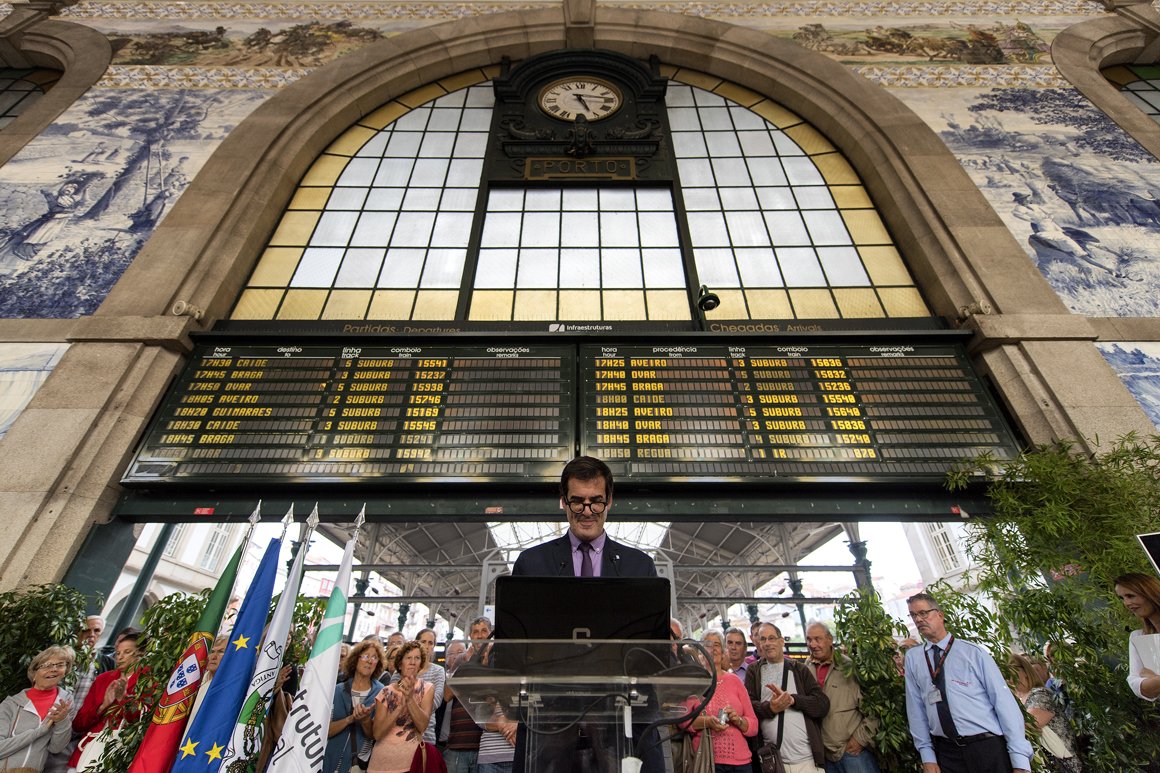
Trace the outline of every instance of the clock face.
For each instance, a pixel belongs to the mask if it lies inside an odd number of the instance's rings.
[[[541,90],[538,101],[540,109],[548,115],[562,120],[573,121],[581,115],[591,122],[611,116],[622,106],[622,97],[618,88],[603,80],[586,76],[578,76],[557,80],[547,85]]]

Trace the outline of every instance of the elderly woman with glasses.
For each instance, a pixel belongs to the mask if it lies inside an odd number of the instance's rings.
[[[382,644],[376,639],[367,639],[354,646],[345,659],[340,674],[343,678],[336,686],[323,770],[327,773],[348,773],[357,760],[368,761],[373,741],[373,718],[375,699],[385,686],[379,679],[385,669],[387,657]]]
[[[58,753],[64,750],[70,741],[71,728],[68,720],[72,705],[72,694],[59,686],[76,661],[74,651],[68,647],[52,646],[33,656],[27,671],[31,687],[7,698],[0,705],[0,770],[41,771],[49,753]]]

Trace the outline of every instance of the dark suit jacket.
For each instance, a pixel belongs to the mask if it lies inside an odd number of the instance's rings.
[[[570,542],[567,534],[558,538],[526,549],[518,556],[512,571],[512,576],[575,576]],[[656,577],[657,573],[655,565],[650,557],[642,551],[614,541],[607,536],[602,556],[601,577]]]

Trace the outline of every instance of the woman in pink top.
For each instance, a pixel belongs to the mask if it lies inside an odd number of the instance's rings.
[[[707,650],[713,657],[717,675],[716,689],[701,714],[682,727],[694,734],[693,742],[695,749],[699,747],[701,739],[700,731],[707,730],[712,733],[715,773],[751,773],[752,756],[747,739],[758,733],[758,722],[743,683],[735,674],[728,672],[723,649],[719,644],[722,638],[719,632],[709,631],[702,638]],[[693,697],[685,703],[691,709],[700,704],[700,698]]]

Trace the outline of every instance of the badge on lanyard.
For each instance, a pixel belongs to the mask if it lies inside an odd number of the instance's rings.
[[[926,703],[929,705],[934,705],[943,701],[941,692],[938,688],[932,686],[926,697]]]
[[[946,648],[938,659],[937,663],[932,666],[931,659],[928,655],[929,651],[924,651],[924,662],[926,663],[931,680],[931,687],[926,696],[926,701],[928,705],[932,705],[942,702],[944,699],[940,690],[936,685],[947,658],[953,646],[955,640],[953,635],[951,635]]]

